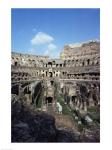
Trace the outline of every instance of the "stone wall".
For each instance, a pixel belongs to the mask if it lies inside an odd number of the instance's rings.
[[[64,80],[66,81],[60,80],[60,85],[61,91],[63,95],[65,102],[66,103],[74,110],[76,109],[84,111],[87,111],[88,108],[92,106],[96,106],[100,105],[100,82],[98,81],[92,81],[94,82],[88,81],[76,81],[68,80],[70,81]]]
[[[48,59],[48,57],[46,56],[39,56],[26,54],[12,53],[11,67],[12,77],[12,81],[23,80],[31,80],[36,79],[53,78],[70,79],[74,79],[93,80],[99,80],[100,72],[100,42],[96,41],[90,41],[92,42],[88,42],[77,45],[71,44],[65,46],[60,58],[61,59]]]

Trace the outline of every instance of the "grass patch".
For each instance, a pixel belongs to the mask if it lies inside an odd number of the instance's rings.
[[[88,112],[93,112],[91,113],[96,112],[97,112],[97,107],[96,106],[92,106],[88,108]]]

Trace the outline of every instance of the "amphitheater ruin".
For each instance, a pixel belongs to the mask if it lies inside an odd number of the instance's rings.
[[[100,106],[100,41],[89,41],[79,44],[71,44],[65,45],[60,55],[60,59],[51,59],[47,56],[40,56],[36,55],[24,54],[12,52],[11,59],[11,89],[12,99],[15,95],[19,97],[24,97],[27,103],[28,104],[33,106],[40,111],[56,115],[57,114],[60,116],[66,115],[68,111],[68,114],[72,114],[75,119],[78,120],[79,125],[81,120],[78,117],[77,110],[81,114],[86,114],[86,118],[87,122],[91,122],[93,120],[87,114],[89,108],[93,107]]]

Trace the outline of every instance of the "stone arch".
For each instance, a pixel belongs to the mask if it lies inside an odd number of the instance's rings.
[[[90,65],[90,59],[87,59],[87,65]]]
[[[54,66],[56,62],[54,61],[52,61],[52,63]]]
[[[51,72],[49,72],[49,77],[53,77],[53,73]]]
[[[62,64],[60,64],[60,67],[62,67]]]
[[[52,66],[52,62],[48,62],[48,65]]]
[[[46,78],[48,74],[46,70]]]
[[[74,94],[72,97],[72,102],[75,103],[76,97]]]
[[[14,64],[16,66],[18,66],[18,62],[16,60]]]
[[[85,64],[83,60],[82,62],[82,66],[86,65]]]
[[[51,96],[47,97],[46,98],[46,103],[51,104],[52,104],[53,100],[53,97],[49,97]]]
[[[54,81],[53,80],[50,81],[51,83],[52,86],[54,83]]]

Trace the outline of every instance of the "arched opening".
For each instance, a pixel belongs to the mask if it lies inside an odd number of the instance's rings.
[[[87,60],[87,65],[91,64],[90,63],[90,59]]]
[[[72,102],[75,103],[76,96],[72,96]]]
[[[47,76],[47,70],[46,72],[46,78]]]
[[[53,99],[52,97],[46,97],[46,103],[51,104]]]
[[[56,67],[58,67],[58,64],[56,64]]]
[[[16,67],[18,64],[16,60],[15,65]]]
[[[82,63],[82,66],[84,66],[84,60]]]
[[[48,65],[52,67],[52,62],[48,62]]]
[[[54,64],[52,65],[55,65],[55,61],[51,62]]]
[[[53,73],[51,72],[49,72],[49,77],[53,77]]]
[[[15,94],[18,95],[19,93],[19,84],[14,84],[16,85],[12,85],[11,88],[11,94]]]
[[[51,83],[52,86],[54,83],[54,81],[50,81]]]
[[[60,64],[60,67],[62,67],[62,64]]]

